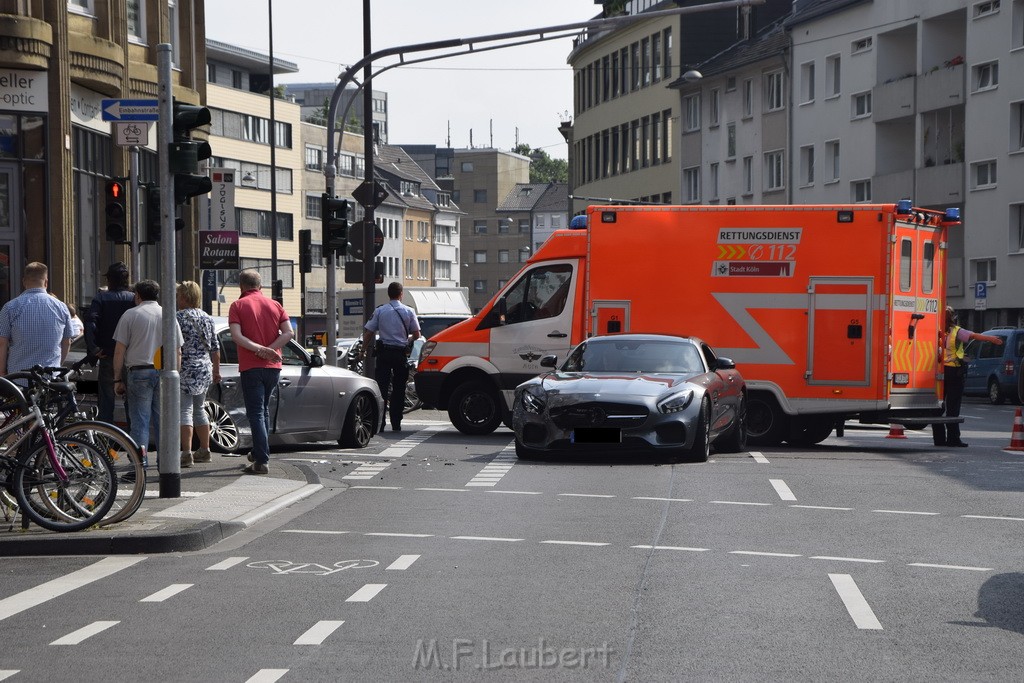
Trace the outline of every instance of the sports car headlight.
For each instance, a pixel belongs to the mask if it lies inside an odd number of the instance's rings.
[[[521,395],[522,404],[526,412],[534,414],[542,414],[546,406],[546,397],[542,389],[536,386],[532,386],[525,389]]]
[[[663,413],[675,413],[683,410],[691,403],[694,393],[692,389],[688,389],[672,395],[662,400],[658,404],[658,409]]]

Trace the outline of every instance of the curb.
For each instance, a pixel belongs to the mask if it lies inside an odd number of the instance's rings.
[[[4,556],[54,556],[71,555],[150,554],[195,551],[205,549],[246,528],[245,524],[238,522],[205,521],[195,524],[184,530],[163,532],[132,534],[119,534],[101,530],[78,533],[83,535],[64,534],[21,539],[11,538],[4,541],[2,548]]]

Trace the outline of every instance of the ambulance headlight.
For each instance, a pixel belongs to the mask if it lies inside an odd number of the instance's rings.
[[[422,363],[426,361],[436,347],[436,342],[432,341],[427,341],[423,346],[420,353],[419,359],[419,363]]]

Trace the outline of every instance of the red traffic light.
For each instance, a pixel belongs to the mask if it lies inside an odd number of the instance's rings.
[[[115,181],[111,181],[107,183],[107,191],[111,198],[119,200],[124,193],[124,189],[121,183]]]

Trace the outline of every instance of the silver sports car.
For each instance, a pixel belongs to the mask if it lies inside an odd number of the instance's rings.
[[[512,417],[517,457],[529,459],[552,453],[581,454],[598,451],[643,450],[666,453],[678,459],[708,460],[711,444],[723,452],[738,452],[746,449],[745,383],[731,359],[717,357],[708,345],[698,338],[642,334],[623,334],[590,338],[573,349],[561,367],[523,383],[516,388]],[[541,358],[541,366],[555,368],[557,360],[553,355]]]

